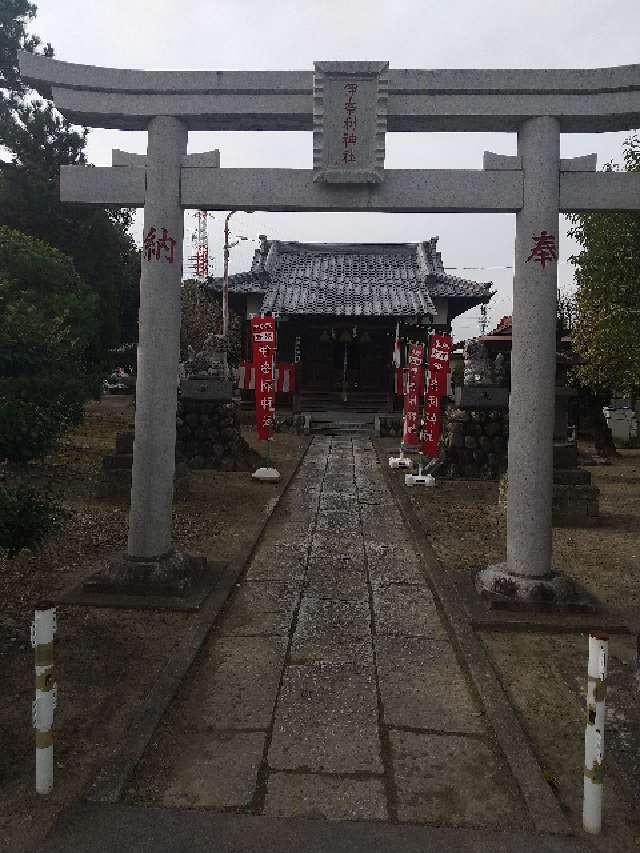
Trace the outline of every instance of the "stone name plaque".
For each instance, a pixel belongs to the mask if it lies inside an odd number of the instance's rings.
[[[313,134],[313,157],[314,181],[343,184],[366,183],[380,183],[384,177],[385,137],[387,122],[388,80],[388,62],[335,62],[323,61],[314,63]]]
[[[216,379],[200,378],[194,378],[192,379],[183,379],[180,383],[180,391],[183,397],[190,399],[213,400],[231,400],[233,395],[233,382]]]
[[[459,408],[480,409],[507,409],[509,406],[509,389],[495,386],[476,384],[474,385],[460,386],[455,389],[455,400],[456,404]]]

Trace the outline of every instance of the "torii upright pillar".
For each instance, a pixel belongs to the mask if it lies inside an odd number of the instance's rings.
[[[507,518],[507,561],[483,570],[478,577],[478,586],[483,591],[525,601],[565,600],[575,592],[568,577],[552,571],[553,428],[555,400],[557,266],[559,219],[560,157],[560,125],[554,117],[538,117],[527,120],[518,131],[518,155],[521,159],[524,182],[523,206],[516,214],[510,409],[509,422]]]
[[[145,179],[143,248],[141,262],[139,329],[137,359],[135,436],[133,452],[132,484],[127,553],[113,560],[106,570],[91,577],[83,586],[90,591],[180,595],[188,593],[202,572],[204,559],[176,552],[172,546],[171,526],[174,483],[177,391],[181,313],[180,286],[183,250],[184,214],[181,204],[181,170],[186,155],[188,132],[186,124],[175,117],[157,116],[149,121]]]
[[[175,466],[176,404],[181,306],[180,299],[184,214],[180,202],[180,175],[182,159],[186,153],[188,132],[185,124],[174,117],[155,117],[149,123],[144,216],[144,242],[141,263],[139,333],[137,365],[135,436],[133,459],[131,503],[127,554],[130,559],[156,559],[167,556],[171,550],[171,519]]]

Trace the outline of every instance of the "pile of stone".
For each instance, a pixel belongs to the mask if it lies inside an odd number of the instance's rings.
[[[264,463],[260,454],[250,447],[241,434],[239,413],[234,403],[222,400],[183,397],[178,402],[178,414],[176,422],[176,458],[184,462],[192,469],[212,469],[224,471],[252,471]]]
[[[444,469],[450,477],[482,477],[496,479],[507,469],[507,452],[509,423],[507,410],[469,410],[450,405],[445,411],[443,421]]]

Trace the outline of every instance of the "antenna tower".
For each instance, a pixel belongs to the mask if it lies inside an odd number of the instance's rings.
[[[189,258],[189,268],[193,273],[195,278],[203,281],[207,278],[209,271],[208,232],[207,226],[208,218],[213,218],[212,214],[205,210],[199,210],[195,212],[196,224],[196,229],[192,234],[192,243],[195,244],[195,254]]]

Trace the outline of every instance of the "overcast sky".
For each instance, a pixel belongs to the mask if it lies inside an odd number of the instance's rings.
[[[640,63],[640,0],[430,0],[200,0],[102,0],[36,0],[39,11],[32,30],[54,45],[57,60],[105,66],[152,69],[311,69],[314,60],[388,60],[392,68],[584,68]],[[377,214],[259,213],[234,215],[234,230],[254,240],[260,234],[287,240],[365,242],[415,242],[438,234],[444,264],[456,275],[494,283],[497,292],[489,309],[492,322],[511,311],[514,214]],[[482,168],[482,152],[516,153],[514,134],[386,134],[386,166],[390,168]],[[312,133],[191,133],[189,139],[189,152],[220,148],[222,167],[312,167]],[[597,151],[599,168],[610,159],[620,161],[624,134],[563,134],[560,151],[565,158]],[[87,156],[95,165],[109,165],[112,147],[145,153],[147,133],[90,130]],[[576,249],[561,222],[559,285],[567,288],[573,284],[573,268],[566,260]],[[222,213],[209,225],[210,255],[216,259],[216,274],[222,273]],[[256,243],[247,241],[232,251],[231,271],[247,269]],[[457,339],[477,334],[477,308],[453,324]],[[189,212],[185,223],[187,241],[195,223]],[[141,240],[139,221],[134,235]]]

